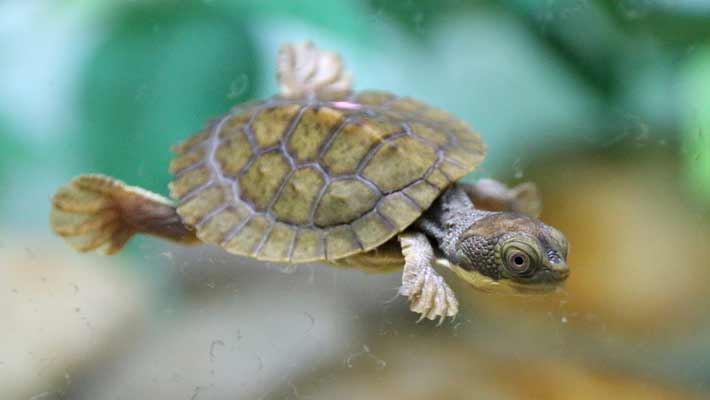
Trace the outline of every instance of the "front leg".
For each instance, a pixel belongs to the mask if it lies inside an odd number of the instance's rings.
[[[542,208],[542,201],[540,193],[535,184],[531,182],[526,182],[511,188],[500,182],[492,179],[482,179],[474,183],[461,185],[477,209],[481,209],[489,211],[510,211],[522,213],[532,217],[536,218],[540,215]]]
[[[434,253],[430,242],[422,232],[408,231],[400,234],[399,239],[404,257],[405,263],[402,279],[402,285],[399,291],[400,294],[409,298],[411,311],[421,314],[420,320],[424,318],[433,319],[440,318],[440,323],[446,316],[454,317],[458,311],[458,302],[453,291],[433,268]]]

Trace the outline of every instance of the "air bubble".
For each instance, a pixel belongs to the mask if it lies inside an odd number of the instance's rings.
[[[227,99],[235,99],[239,97],[246,92],[249,86],[249,80],[247,74],[241,74],[237,79],[233,80],[230,84],[229,92],[227,95]]]

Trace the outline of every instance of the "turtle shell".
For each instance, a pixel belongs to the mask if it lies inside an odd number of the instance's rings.
[[[319,260],[334,260],[376,248],[413,223],[431,204],[448,185],[472,171],[484,159],[485,147],[479,135],[471,131],[468,125],[449,114],[409,98],[399,98],[386,92],[365,91],[328,99],[289,100],[276,97],[265,101],[238,106],[226,115],[209,123],[205,129],[174,148],[178,155],[170,165],[176,177],[170,186],[171,194],[178,202],[177,211],[186,223],[195,227],[199,238],[205,242],[220,245],[230,252],[265,260],[297,263]]]

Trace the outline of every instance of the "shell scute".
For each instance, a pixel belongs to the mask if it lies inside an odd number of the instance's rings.
[[[245,132],[241,131],[228,136],[218,147],[215,152],[215,159],[221,168],[224,175],[231,176],[238,176],[254,155],[254,152],[252,148]]]
[[[222,123],[221,128],[219,132],[219,138],[223,140],[228,139],[234,136],[243,134],[244,127],[247,126],[253,115],[250,113],[246,113],[242,112],[242,113],[231,115]]]
[[[355,234],[349,225],[341,225],[328,231],[325,236],[326,256],[327,260],[332,260],[348,256],[363,250]]]
[[[181,174],[169,185],[170,187],[171,196],[177,199],[181,199],[194,190],[211,182],[212,180],[212,173],[208,167],[204,166],[199,168],[193,169],[183,174]]]
[[[480,137],[465,124],[444,111],[432,108],[411,98],[398,98],[386,92],[367,91],[328,98],[291,99],[277,98],[236,108],[228,115],[211,123],[201,132],[176,147],[179,154],[170,166],[177,176],[170,186],[172,196],[181,202],[178,212],[186,223],[195,225],[199,239],[222,247],[233,253],[274,261],[306,262],[327,259],[334,260],[378,247],[409,226],[454,181],[474,169],[485,155],[485,147]]]
[[[257,145],[260,149],[268,148],[278,143],[282,138],[286,130],[292,123],[294,118],[297,116],[301,106],[297,104],[273,107],[265,110],[258,114],[251,124],[251,129],[254,134]]]
[[[327,227],[340,224],[344,224],[352,222],[367,211],[373,208],[379,196],[372,188],[360,180],[354,178],[334,181],[327,188],[317,208],[314,221],[317,226],[322,227]]]
[[[171,173],[176,174],[200,162],[205,159],[206,153],[206,149],[203,147],[196,148],[192,148],[191,150],[184,153],[173,159],[170,164],[170,169]]]
[[[279,220],[296,225],[301,225],[310,223],[311,212],[314,207],[319,194],[326,183],[326,179],[320,171],[313,167],[307,167],[294,171],[286,183],[283,190],[278,199],[273,206],[272,210],[274,214]]]
[[[407,196],[417,203],[418,206],[422,209],[427,209],[440,194],[440,189],[436,187],[424,180],[421,180],[407,187],[404,192]]]
[[[378,212],[394,224],[399,231],[403,230],[413,222],[420,216],[422,211],[416,206],[402,193],[394,193],[385,197],[378,205]]]
[[[390,192],[401,189],[416,180],[424,176],[427,171],[435,164],[437,157],[435,149],[409,136],[404,136],[383,145],[374,155],[363,171],[363,176],[375,184],[384,192]]]
[[[300,122],[295,129],[288,142],[288,151],[298,162],[313,161],[317,160],[320,150],[336,129],[342,123],[344,116],[342,112],[329,107],[321,107],[319,108],[311,108],[305,111],[302,116]]]
[[[230,205],[205,221],[203,225],[198,229],[197,234],[200,239],[208,243],[212,243],[217,244],[222,243],[230,232],[237,228],[249,218],[251,214],[250,210],[245,206],[241,205]]]
[[[253,204],[256,210],[262,211],[267,209],[282,183],[291,169],[289,162],[282,152],[275,150],[259,155],[246,172],[239,178],[239,182],[241,190],[241,196]]]
[[[363,119],[347,123],[338,133],[327,152],[324,155],[322,159],[324,166],[332,175],[336,176],[350,174],[354,174],[360,164],[368,153],[378,144],[401,130],[401,128],[392,125],[382,125],[368,119]],[[383,126],[389,127],[389,129],[382,129]]]
[[[353,222],[352,227],[361,244],[366,248],[373,248],[378,246],[388,240],[393,235],[397,233],[396,227],[387,220],[375,210],[372,210],[360,218]]]
[[[438,168],[434,168],[429,174],[426,179],[427,182],[436,187],[442,192],[451,182],[445,174]]]
[[[460,164],[452,162],[448,159],[441,162],[439,166],[442,172],[446,175],[449,180],[454,181],[464,176],[468,173],[468,170]]]
[[[205,128],[199,132],[178,144],[174,145],[172,149],[174,153],[179,154],[185,153],[194,147],[204,142],[210,138],[215,125],[216,121],[213,120],[206,124]]]
[[[456,146],[447,149],[447,157],[457,162],[462,165],[466,165],[477,164],[482,161],[482,154],[457,147]]]
[[[306,228],[300,228],[295,238],[293,250],[291,254],[290,261],[295,263],[315,261],[325,259],[325,254],[324,241],[323,239],[324,231],[320,229]]]
[[[224,244],[224,248],[228,251],[236,254],[253,256],[259,245],[268,233],[271,226],[271,221],[266,217],[259,215],[253,215],[248,221],[233,237]]]
[[[413,134],[425,140],[440,146],[446,145],[450,143],[450,136],[440,130],[433,128],[417,122],[414,122],[409,124],[411,130]]]
[[[288,259],[290,249],[296,234],[296,230],[293,226],[282,223],[275,223],[258,252],[257,257],[260,259],[268,261],[280,261]]]
[[[185,215],[184,222],[193,225],[197,224],[209,213],[213,210],[227,203],[228,197],[224,190],[226,188],[216,185],[204,190],[198,197],[197,195],[178,207],[178,211],[181,215]]]

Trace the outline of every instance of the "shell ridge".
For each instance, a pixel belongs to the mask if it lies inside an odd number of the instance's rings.
[[[295,159],[290,153],[287,148],[287,144],[293,134],[300,123],[304,114],[307,110],[312,109],[311,104],[303,105],[289,123],[289,124],[281,139],[279,144],[283,153],[285,154],[291,163],[292,167],[296,164]]]
[[[264,211],[269,215],[273,216],[273,212],[272,209],[274,205],[280,198],[287,184],[298,169],[292,167],[291,171],[282,179],[277,190]],[[279,220],[279,218],[274,218],[280,222],[285,222]]]
[[[347,116],[329,133],[328,137],[321,146],[318,151],[318,154],[315,162],[313,162],[314,166],[325,176],[325,182],[318,194],[309,211],[309,226],[315,226],[315,215],[320,203],[333,179],[326,168],[322,163],[323,156],[330,148],[337,137],[344,128],[348,124],[354,119],[352,116]]]
[[[364,177],[356,175],[341,175],[330,180],[324,187],[325,190],[331,183],[339,181],[350,180],[357,180],[363,183],[375,192],[379,197],[374,204],[375,208],[384,197],[383,192],[371,181]],[[368,214],[372,210],[365,210],[348,223],[343,223],[327,226],[320,226],[315,223],[315,213],[317,210],[317,206],[311,223],[304,225],[307,227],[314,227],[320,229],[333,229],[351,225],[351,223]],[[320,203],[320,198],[317,202]]]
[[[176,179],[181,177],[186,174],[192,171],[201,167],[205,167],[207,165],[206,164],[204,159],[193,164],[174,172],[173,173]]]
[[[191,189],[187,193],[180,197],[180,199],[178,203],[178,207],[181,207],[194,198],[202,191],[210,188],[216,184],[213,176],[210,176],[210,179],[206,182]]]
[[[263,234],[258,244],[254,247],[250,253],[256,255],[254,256],[258,256],[263,247],[270,237],[273,231],[276,224],[277,223],[270,218],[268,218],[270,225],[268,229],[265,234]]]
[[[252,150],[252,154],[247,162],[240,170],[236,175],[234,181],[238,183],[238,178],[243,176],[252,166],[256,160],[261,155],[267,151],[260,149],[256,141],[255,135],[252,129],[252,124],[257,115],[261,113],[263,109],[254,113],[251,117],[248,123],[243,126],[242,130],[246,137]],[[239,191],[241,194],[241,187],[239,187]]]
[[[410,203],[418,210],[421,212],[425,209],[408,194],[407,195],[406,191],[402,190],[402,192],[401,192],[406,200]],[[419,179],[415,181],[410,185],[407,186],[412,186],[415,184],[417,184],[423,180]]]
[[[320,204],[327,190],[327,189],[334,180],[329,174],[325,173],[326,181],[322,188],[320,190],[318,194],[309,211],[309,226],[315,226],[315,215]]]
[[[376,193],[381,197],[385,194],[384,193],[376,184],[369,179],[361,175],[352,175],[352,178],[356,179],[362,182],[372,189]]]
[[[348,224],[348,228],[349,226],[351,233],[352,231],[352,236],[360,249],[360,251],[364,251],[365,249],[365,245],[364,247],[363,243],[354,230],[350,224]]]
[[[224,247],[245,228],[244,227],[253,219],[254,215],[253,213],[246,218],[238,224],[231,228],[229,232],[225,236],[220,243],[220,246]]]
[[[409,122],[403,122],[402,124],[408,133],[412,138],[421,142],[425,144],[430,147],[434,148],[438,150],[442,145],[433,142],[428,139],[421,136],[415,133],[411,126]],[[447,132],[446,136],[447,138],[447,142],[451,142],[452,139],[458,139],[453,135],[452,135]],[[444,146],[454,146],[459,143],[452,143],[450,144],[448,143]],[[427,126],[430,128],[434,128],[433,126]],[[417,122],[417,123],[421,124],[421,122]]]
[[[423,182],[432,188],[438,191],[442,190],[435,185],[430,182],[425,178],[421,180],[423,181]]]
[[[449,157],[443,157],[443,161],[445,161],[455,165],[461,168],[467,168],[463,164]]]
[[[234,207],[238,207],[240,202],[250,209],[250,215],[238,224],[230,229],[230,230],[221,241],[220,245],[224,247],[241,231],[254,216],[254,210],[252,206],[241,200],[238,194],[241,191],[238,185],[238,181],[225,178],[216,164],[215,155],[217,148],[220,144],[218,140],[222,128],[228,119],[232,118],[239,109],[235,108],[232,113],[225,115],[215,126],[212,133],[212,141],[207,156],[207,160],[208,168],[216,175],[219,182],[224,187],[225,182],[231,186],[233,191],[236,187],[237,195],[232,197],[231,202]],[[242,129],[243,135],[244,133],[253,149],[252,139],[250,138],[246,129]],[[255,112],[251,119],[253,120],[254,116],[260,112]]]
[[[237,176],[242,176],[245,172],[249,170],[254,161],[263,153],[259,147],[254,133],[252,127],[253,123],[258,116],[267,108],[265,107],[261,107],[251,114],[249,121],[241,128],[246,136],[252,150],[252,155],[245,166],[240,170]]]
[[[453,183],[453,179],[443,170],[440,168],[438,168],[439,172],[449,181],[449,184],[447,186]]]
[[[282,179],[277,190],[272,198],[266,208],[266,213],[273,217],[272,209],[274,205],[280,198],[287,184],[294,174],[297,169],[297,163],[294,157],[290,153],[287,148],[287,144],[290,138],[293,134],[296,128],[300,124],[303,114],[311,107],[307,106],[302,106],[293,118],[281,139],[279,145],[281,152],[286,158],[292,170]],[[274,218],[280,222],[285,222],[279,220],[279,218]]]
[[[195,222],[194,227],[199,228],[200,228],[206,223],[223,211],[227,209],[231,205],[226,202],[216,207],[211,210],[196,223]]]
[[[461,145],[459,137],[454,134],[453,133],[451,129],[445,129],[448,138],[450,142],[449,146],[453,147]]]
[[[319,164],[320,164],[324,156],[328,151],[337,137],[347,125],[357,120],[357,117],[351,115],[344,118],[338,125],[329,135],[326,141],[322,145],[318,152],[317,160]]]
[[[239,193],[240,189],[236,180],[226,179],[222,171],[215,159],[215,156],[217,149],[221,143],[219,139],[219,135],[225,123],[235,115],[230,113],[220,119],[218,123],[214,127],[211,136],[211,141],[206,158],[206,163],[211,171],[217,178],[218,182],[223,186],[227,183],[231,184],[236,182]],[[233,196],[231,200],[235,203],[237,197]],[[247,135],[247,139],[249,139],[246,131],[242,129],[243,134]]]
[[[437,159],[434,164],[430,166],[421,178],[417,180],[402,188],[403,193],[406,188],[412,186],[420,181],[424,181],[428,183],[427,178],[432,174],[435,169],[439,167],[445,157],[443,149],[437,149]],[[446,177],[451,184],[451,180],[447,175]]]
[[[300,234],[302,229],[301,227],[297,227],[292,239],[289,245],[287,253],[287,259],[290,263],[292,259],[292,258],[296,245],[297,240]]]
[[[326,235],[324,230],[321,230],[320,235],[320,244],[323,256],[323,259],[328,260],[330,259],[328,255],[328,252],[326,240],[327,235]]]
[[[356,169],[356,175],[361,176],[362,172],[367,165],[374,156],[382,147],[391,142],[402,137],[407,135],[406,131],[402,131],[383,139],[378,143],[372,147],[359,163]]]
[[[323,259],[327,259],[327,253],[326,238],[326,234],[325,230],[319,229],[317,232],[320,237],[319,240],[320,246],[319,253],[323,255]]]
[[[257,158],[263,154],[257,150],[252,155],[249,159],[245,164],[235,176],[234,182],[238,183],[238,178],[244,176],[247,171],[252,167]],[[241,192],[241,187],[238,186],[239,192],[240,194]]]
[[[401,232],[401,230],[383,214],[379,212],[378,208],[382,202],[386,200],[387,196],[396,193],[400,193],[420,211],[424,211],[423,207],[422,207],[407,195],[405,192],[406,189],[416,184],[425,179],[426,178],[420,178],[415,180],[403,187],[399,189],[393,191],[389,193],[385,193],[375,202],[374,208],[377,212],[388,224],[394,231]],[[353,221],[357,220],[363,217],[373,210],[367,210],[357,217]],[[351,225],[349,224],[340,224],[332,227],[333,228],[344,225]],[[438,191],[442,189],[437,188]]]
[[[381,213],[377,206],[380,206],[379,205],[379,201],[376,207],[375,205],[374,210],[383,221],[385,221],[385,224],[393,231],[399,232],[400,231],[394,223],[388,217]]]

